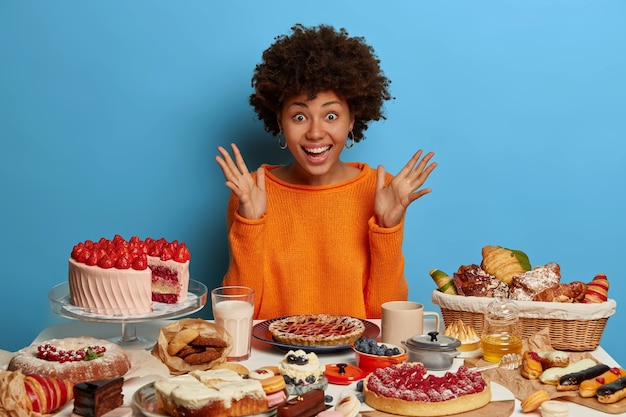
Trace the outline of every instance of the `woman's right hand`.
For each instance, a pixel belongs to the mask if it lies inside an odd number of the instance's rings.
[[[225,148],[218,146],[219,155],[215,157],[216,162],[220,165],[226,180],[226,186],[232,190],[239,200],[238,214],[245,218],[254,220],[259,219],[265,214],[267,206],[267,197],[265,187],[265,173],[262,167],[257,170],[256,179],[251,175],[237,146],[233,143],[231,144],[234,160]]]

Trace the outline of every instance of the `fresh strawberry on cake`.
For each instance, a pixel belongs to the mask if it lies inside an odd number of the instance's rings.
[[[170,242],[163,238],[156,239],[149,238],[142,240],[136,236],[127,241],[118,234],[111,240],[103,238],[97,241],[86,240],[75,245],[71,253],[68,278],[71,304],[83,308],[89,312],[102,315],[137,315],[150,313],[153,307],[152,301],[171,304],[178,303],[186,300],[188,289],[189,275],[190,252],[185,243],[180,243],[176,240]]]

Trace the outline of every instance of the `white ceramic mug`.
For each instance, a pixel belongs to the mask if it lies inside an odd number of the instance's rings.
[[[403,341],[413,336],[423,334],[424,324],[425,317],[434,317],[436,321],[436,331],[439,332],[440,324],[440,316],[437,312],[424,311],[424,306],[419,303],[411,301],[391,301],[382,304],[381,337],[381,342],[392,344],[397,346],[401,346]]]
[[[227,358],[228,361],[242,361],[249,358],[251,349],[251,337],[254,307],[254,292],[251,288],[242,286],[227,286],[217,288],[211,291],[213,313],[216,324],[225,328],[232,338],[232,349]]]

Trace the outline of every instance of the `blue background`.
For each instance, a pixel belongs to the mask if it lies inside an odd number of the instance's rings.
[[[533,265],[559,262],[564,281],[590,281],[597,272],[607,273],[611,284],[610,296],[618,301],[617,314],[610,319],[601,343],[621,364],[626,363],[620,330],[626,320],[623,251],[626,167],[623,161],[626,148],[626,2],[593,0],[513,1],[318,1],[314,2],[200,1],[0,1],[0,121],[1,155],[0,278],[2,282],[0,349],[15,350],[27,345],[44,326],[66,321],[52,314],[46,292],[67,279],[67,258],[75,242],[115,235],[164,237],[187,242],[192,252],[192,278],[217,287],[227,266],[225,211],[228,192],[214,158],[217,146],[238,142],[250,167],[286,160],[275,139],[267,134],[247,103],[252,70],[276,35],[286,33],[296,21],[309,25],[324,23],[346,27],[352,35],[364,36],[376,49],[396,99],[386,105],[387,119],[369,127],[366,140],[344,153],[344,159],[383,165],[395,174],[417,148],[434,151],[439,166],[428,181],[434,192],[410,207],[406,223],[405,256],[411,298],[437,310],[430,300],[434,285],[427,271],[434,267],[452,273],[462,264],[480,263],[482,246],[499,245],[526,251]],[[210,317],[209,307],[196,315]]]

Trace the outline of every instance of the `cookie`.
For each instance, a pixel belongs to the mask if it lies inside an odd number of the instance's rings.
[[[197,353],[193,353],[182,359],[186,362],[191,365],[198,365],[210,362],[217,359],[221,356],[221,352],[214,349],[208,348],[203,352]]]
[[[199,336],[199,330],[190,328],[185,328],[174,335],[174,336],[168,345],[168,353],[172,356],[176,355],[176,354],[192,341]]]
[[[210,347],[219,348],[223,348],[227,347],[227,342],[220,338],[216,337],[198,336],[189,343],[194,346]]]
[[[223,362],[212,367],[212,369],[229,369],[234,371],[240,375],[244,375],[245,376],[249,375],[249,370],[245,366],[238,363],[230,362]]]
[[[179,357],[184,358],[189,355],[195,353],[200,353],[205,351],[204,347],[193,346],[191,345],[187,345],[184,347],[179,352],[174,355]]]

